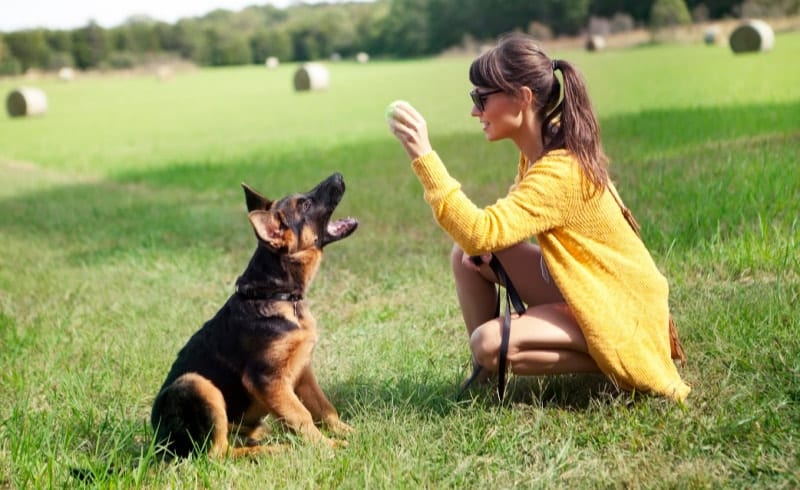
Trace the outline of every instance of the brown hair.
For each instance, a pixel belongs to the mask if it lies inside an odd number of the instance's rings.
[[[604,189],[608,180],[608,159],[603,150],[600,139],[599,128],[582,76],[573,65],[563,60],[552,60],[530,37],[520,34],[510,34],[500,38],[498,44],[475,59],[470,67],[469,74],[470,81],[474,86],[499,89],[516,96],[525,85],[534,93],[534,110],[542,121],[542,136],[546,151],[565,148],[575,155],[588,179],[596,189]],[[555,73],[557,69],[561,71],[563,80],[563,99],[561,95],[561,83]]]

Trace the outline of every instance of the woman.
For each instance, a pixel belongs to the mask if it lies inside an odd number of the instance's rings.
[[[528,36],[512,35],[502,38],[497,46],[475,59],[470,68],[472,116],[478,118],[489,142],[510,138],[521,151],[516,178],[507,195],[483,210],[473,205],[431,147],[425,120],[408,102],[395,103],[389,122],[390,128],[405,149],[439,225],[455,240],[451,259],[458,297],[475,362],[490,372],[497,372],[502,320],[495,317],[497,279],[487,264],[492,254],[498,258],[528,309],[511,323],[507,360],[513,373],[520,375],[602,372],[623,389],[654,393],[682,402],[690,391],[671,360],[667,282],[621,211],[621,203],[609,178],[607,158],[602,149],[597,121],[580,74],[570,62],[550,59]],[[563,97],[556,71],[562,72]],[[469,258],[480,257],[479,266]]]

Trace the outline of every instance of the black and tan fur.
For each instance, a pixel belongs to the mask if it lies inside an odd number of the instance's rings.
[[[256,454],[272,451],[272,447],[258,444],[261,434],[263,417],[271,415],[308,440],[335,446],[341,443],[323,436],[316,424],[324,424],[333,434],[341,435],[353,430],[338,415],[318,384],[311,366],[312,352],[317,341],[317,326],[304,297],[323,257],[323,246],[352,234],[358,222],[350,218],[331,222],[330,217],[344,194],[344,182],[341,174],[334,174],[307,193],[290,195],[273,203],[243,183],[250,220],[259,243],[246,269],[237,281],[237,289],[220,310],[195,333],[181,350],[154,402],[151,418],[159,448],[172,456],[187,456],[196,451],[205,451],[211,456]],[[234,430],[247,444],[235,445],[229,439]]]

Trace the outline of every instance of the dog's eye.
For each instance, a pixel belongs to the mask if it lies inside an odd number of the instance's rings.
[[[311,201],[307,199],[305,199],[299,202],[298,206],[299,210],[303,213],[308,212],[311,206]]]

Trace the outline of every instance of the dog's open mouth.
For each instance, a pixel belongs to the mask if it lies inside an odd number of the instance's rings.
[[[326,229],[324,244],[331,243],[345,238],[354,232],[358,225],[358,221],[354,218],[349,217],[332,221],[327,224]]]

